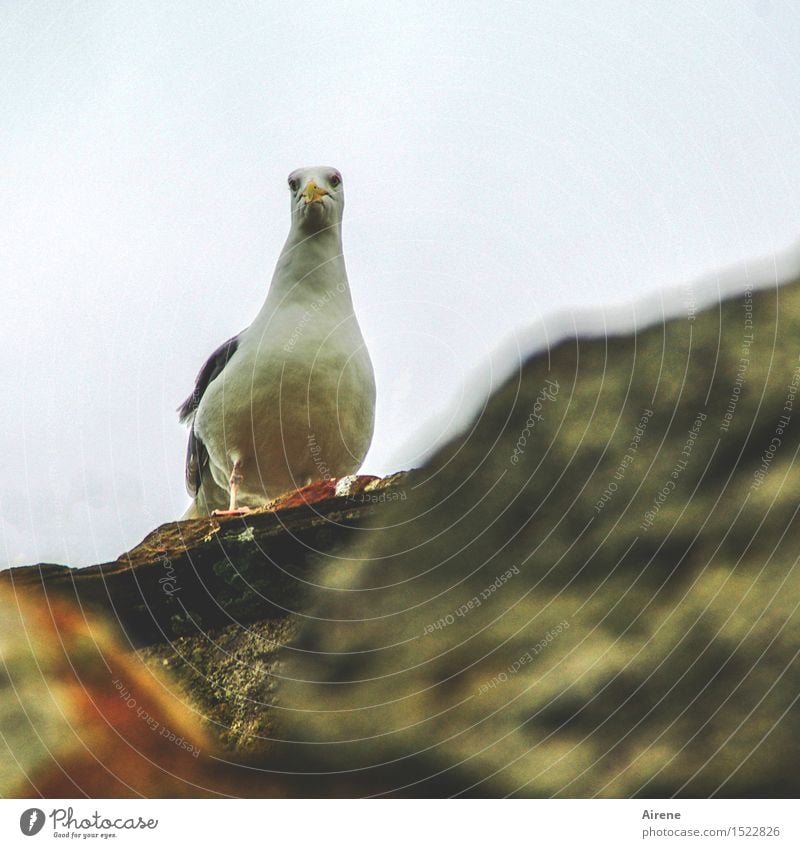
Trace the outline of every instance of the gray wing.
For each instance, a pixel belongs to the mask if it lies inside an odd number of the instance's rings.
[[[198,373],[193,392],[178,408],[180,422],[184,423],[192,419],[205,391],[208,386],[223,370],[238,348],[241,333],[228,340],[214,351]],[[192,420],[187,449],[185,468],[186,489],[192,497],[196,496],[201,484],[204,471],[208,466],[209,458],[205,446],[195,432]]]

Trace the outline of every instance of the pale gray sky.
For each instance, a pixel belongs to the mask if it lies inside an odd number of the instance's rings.
[[[3,294],[0,436],[0,562],[56,561],[79,565],[116,558],[157,524],[180,515],[188,502],[182,483],[185,434],[174,413],[209,351],[248,324],[261,305],[289,223],[285,177],[294,167],[325,163],[343,170],[346,191],[345,252],[357,312],[376,367],[379,397],[376,437],[363,471],[383,474],[418,462],[435,436],[437,413],[473,402],[461,381],[513,333],[571,307],[608,309],[741,259],[780,251],[800,236],[800,15],[792,2],[467,2],[345,3],[28,1],[4,0],[0,5],[0,275]]]

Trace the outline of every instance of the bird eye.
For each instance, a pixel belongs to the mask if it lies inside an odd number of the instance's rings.
[[[332,187],[336,187],[341,184],[341,177],[335,173],[330,176],[329,181]]]
[[[295,193],[299,187],[299,181],[295,178],[289,177],[288,182],[289,188]]]

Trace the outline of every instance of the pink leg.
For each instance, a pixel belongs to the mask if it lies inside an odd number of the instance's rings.
[[[239,488],[243,480],[243,476],[241,472],[241,463],[238,459],[234,464],[232,472],[229,479],[230,493],[230,497],[229,512],[233,512],[237,509],[236,502]]]
[[[241,461],[237,460],[234,465],[229,481],[230,493],[230,501],[228,510],[214,510],[212,514],[216,516],[237,515],[245,514],[251,511],[249,507],[238,507],[236,505],[239,488],[243,480],[243,475],[241,472]]]

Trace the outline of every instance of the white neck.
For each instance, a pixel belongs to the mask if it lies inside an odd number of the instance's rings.
[[[311,234],[302,231],[294,222],[276,266],[266,300],[257,319],[271,316],[276,308],[280,308],[290,302],[313,302],[323,298],[334,304],[337,311],[343,315],[352,313],[353,309],[343,254],[340,223]]]

